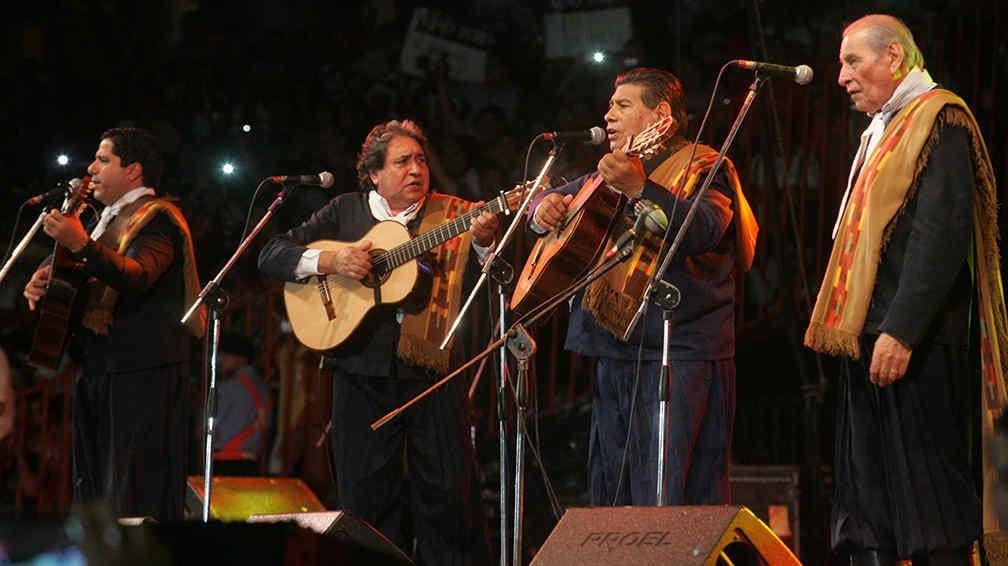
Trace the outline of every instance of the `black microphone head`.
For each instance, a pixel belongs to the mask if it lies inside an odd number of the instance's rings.
[[[591,145],[600,145],[606,142],[607,136],[605,129],[598,126],[594,126],[588,130],[544,132],[541,136],[547,140],[552,140],[556,142],[578,142]]]
[[[25,205],[30,206],[34,206],[58,197],[64,196],[68,193],[76,193],[82,182],[81,178],[74,178],[65,183],[61,181],[58,182],[56,187],[45,192],[31,197],[25,201]]]

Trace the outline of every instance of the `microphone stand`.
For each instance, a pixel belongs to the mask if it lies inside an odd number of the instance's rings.
[[[212,447],[215,425],[217,393],[218,353],[221,323],[220,314],[227,306],[228,297],[220,288],[220,282],[246,249],[252,240],[268,222],[287,196],[289,188],[285,186],[280,191],[259,222],[242,241],[231,257],[213,279],[207,283],[191,306],[182,317],[181,323],[186,324],[188,320],[204,302],[209,307],[210,315],[207,322],[208,327],[204,358],[206,364],[207,386],[204,408],[205,428],[204,455],[204,496],[202,510],[202,522],[207,523],[209,519],[212,491],[211,481],[213,464],[212,455]]]
[[[636,239],[631,239],[622,245],[613,257],[605,261],[572,286],[534,309],[525,317],[514,324],[496,340],[492,342],[480,353],[412,399],[371,424],[371,429],[376,430],[493,352],[505,345],[520,362],[517,384],[515,487],[514,545],[512,549],[514,564],[520,564],[521,556],[521,539],[523,504],[524,438],[525,429],[524,420],[524,382],[526,378],[527,361],[535,352],[535,344],[526,331],[546,318],[556,307],[631,256]]]
[[[439,348],[443,351],[454,335],[462,319],[467,312],[475,296],[486,280],[489,271],[494,263],[498,252],[506,246],[519,225],[523,224],[524,214],[532,199],[539,191],[543,180],[555,161],[558,151],[561,146],[554,141],[548,157],[530,189],[514,214],[512,221],[502,238],[490,251],[482,267],[481,274],[448,331]]]
[[[768,78],[757,70],[741,108],[725,139],[714,163],[694,196],[693,201],[659,267],[653,274],[645,291],[642,300],[623,337],[624,341],[628,339],[656,289],[660,289],[655,302],[663,311],[662,374],[659,379],[659,398],[658,447],[656,505],[664,505],[665,436],[668,423],[667,405],[669,393],[666,381],[671,377],[668,355],[671,330],[671,311],[679,304],[680,296],[679,290],[673,285],[663,281],[663,277],[679,248],[687,230],[691,224],[699,204],[723,162],[728,149],[733,142],[761,86]]]
[[[491,269],[503,269],[496,266],[499,261],[497,257],[498,252],[507,245],[519,225],[523,224],[527,208],[540,189],[543,182],[555,161],[561,145],[554,140],[547,158],[530,189],[514,214],[511,223],[499,242],[492,248],[483,264],[481,273],[439,347],[443,351],[454,335]],[[507,566],[507,500],[506,433],[505,429],[506,419],[504,402],[507,384],[506,347],[502,341],[500,347],[500,370],[498,380],[498,418],[500,461],[500,538],[501,566]],[[493,275],[498,282],[501,334],[503,338],[506,321],[505,285],[513,278],[513,270],[507,265],[507,281],[501,282],[501,273]],[[515,538],[520,539],[517,506],[520,504],[516,496],[516,525]],[[515,545],[515,561],[520,560],[519,540]],[[519,378],[518,388],[522,389],[523,373]],[[518,371],[523,372],[525,368],[523,363]],[[517,432],[520,442],[521,431]]]
[[[49,211],[43,210],[35,222],[12,252],[10,257],[0,271],[0,281],[1,283],[17,259],[40,228],[44,219],[47,215]]]
[[[499,369],[497,384],[497,410],[499,446],[499,499],[500,515],[499,519],[500,537],[500,566],[507,566],[508,561],[507,543],[508,539],[507,504],[508,473],[507,469],[506,406],[505,402],[507,390],[507,348],[502,344],[499,350]],[[505,336],[507,331],[507,297],[506,290],[513,278],[513,268],[503,258],[497,257],[491,271],[491,275],[497,284],[498,293],[499,327],[499,336]],[[519,368],[523,372],[526,366],[522,364]],[[525,374],[519,374],[520,381]]]

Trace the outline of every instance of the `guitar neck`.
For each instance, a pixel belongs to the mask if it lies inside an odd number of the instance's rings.
[[[420,256],[430,250],[462,234],[470,229],[472,219],[485,212],[496,214],[508,209],[505,196],[501,195],[481,206],[471,210],[446,223],[436,227],[386,252],[377,261],[386,273]]]

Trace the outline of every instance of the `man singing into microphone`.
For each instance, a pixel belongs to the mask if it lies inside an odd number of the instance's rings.
[[[714,181],[700,199],[697,212],[664,279],[681,290],[683,301],[673,312],[669,351],[671,375],[667,377],[670,395],[665,462],[664,504],[726,504],[730,498],[728,477],[735,402],[734,327],[736,276],[751,266],[758,228],[731,162],[726,159]],[[658,445],[658,385],[661,372],[663,328],[662,311],[650,304],[627,341],[621,340],[640,302],[649,275],[655,270],[661,236],[648,235],[627,261],[592,284],[574,300],[566,341],[566,349],[597,359],[588,465],[589,501],[591,505],[656,505]],[[576,193],[587,184],[603,181],[630,198],[625,214],[632,215],[635,202],[643,197],[664,209],[674,235],[697,196],[695,192],[716,158],[716,150],[699,145],[691,163],[692,145],[684,137],[688,125],[681,81],[667,71],[638,67],[619,75],[604,118],[611,152],[601,158],[597,171],[547,193],[534,208],[530,228],[541,234],[557,229]],[[645,162],[624,152],[628,140],[665,116],[672,119],[673,135],[659,152]]]
[[[181,521],[183,514],[188,452],[187,392],[191,335],[202,337],[206,318],[205,308],[184,327],[178,321],[186,306],[193,303],[200,288],[191,236],[185,217],[173,203],[154,195],[163,171],[162,159],[153,136],[138,128],[114,128],[103,133],[89,170],[95,199],[105,205],[97,224],[87,232],[78,217],[53,210],[44,219],[43,230],[80,261],[81,268],[90,278],[85,288],[77,291],[86,297],[80,327],[73,329],[73,354],[81,367],[73,397],[73,488],[78,503],[104,499],[118,516],[150,516],[160,521]],[[36,271],[23,291],[31,310],[45,297],[51,268],[46,265]]]
[[[417,565],[489,564],[489,549],[471,445],[466,436],[466,391],[462,380],[453,380],[378,430],[370,430],[371,423],[415,397],[462,360],[451,359],[452,349],[438,349],[448,327],[459,311],[466,272],[478,272],[476,257],[486,253],[500,221],[487,211],[473,219],[469,232],[436,248],[427,265],[432,269],[433,289],[400,303],[373,307],[348,341],[323,356],[323,372],[331,375],[333,387],[332,426],[332,453],[339,503],[378,529],[409,554],[413,549],[411,534],[416,540]],[[472,203],[430,190],[427,139],[414,122],[393,120],[375,125],[363,142],[357,163],[357,175],[362,191],[340,194],[301,225],[268,240],[259,257],[259,269],[273,277],[293,282],[318,274],[333,274],[361,281],[372,269],[370,230],[382,220],[402,223],[415,237],[471,208]],[[335,250],[317,251],[305,245],[323,239],[358,243]],[[409,510],[402,499],[408,487]],[[403,524],[409,515],[413,525]]]

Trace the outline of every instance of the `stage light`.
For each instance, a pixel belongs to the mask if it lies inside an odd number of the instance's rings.
[[[57,158],[56,160],[59,166],[66,166],[69,162],[69,157],[65,154],[60,154]]]
[[[221,167],[221,172],[225,175],[231,176],[230,175],[234,174],[235,170],[235,166],[229,162],[224,162]]]
[[[596,63],[602,64],[605,60],[605,54],[601,51],[597,51],[592,54],[592,60]]]
[[[242,125],[242,131],[246,133],[250,133],[252,130],[252,126],[247,123]]]

